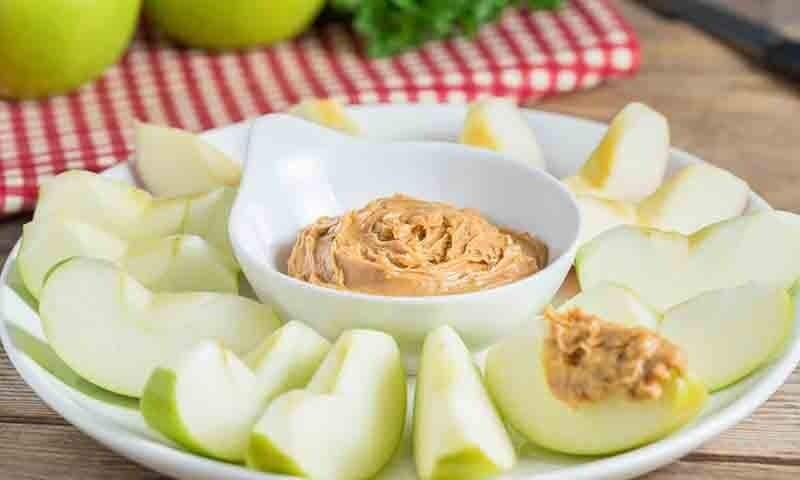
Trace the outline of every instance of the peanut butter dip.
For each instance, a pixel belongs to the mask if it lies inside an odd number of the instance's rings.
[[[492,224],[474,210],[457,208],[444,203],[429,202],[397,194],[390,197],[376,199],[361,209],[348,212],[340,217],[322,217],[299,233],[288,261],[288,274],[304,281],[327,287],[390,296],[420,296],[453,294],[493,288],[531,275],[547,265],[547,246],[533,235],[502,229]]]
[[[586,313],[576,307],[562,314],[549,307],[544,314],[549,324],[549,332],[544,344],[543,359],[549,386],[556,397],[571,405],[602,400],[618,392],[625,392],[630,398],[639,400],[656,399],[662,395],[663,385],[676,374],[684,374],[687,366],[686,357],[679,348],[654,332],[642,327],[625,327]]]

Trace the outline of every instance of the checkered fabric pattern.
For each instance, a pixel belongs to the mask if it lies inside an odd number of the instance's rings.
[[[30,210],[34,206],[40,180],[68,169],[102,170],[125,159],[132,152],[132,119],[137,119],[199,131],[282,109],[305,97],[335,97],[350,103],[397,102],[464,102],[488,94],[528,101],[547,95],[593,87],[607,78],[634,73],[639,65],[640,52],[636,36],[609,0],[567,0],[565,7],[554,12],[508,11],[498,22],[483,29],[474,39],[459,38],[431,43],[420,49],[387,59],[368,59],[355,35],[343,25],[327,24],[294,40],[261,49],[216,54],[177,48],[145,27],[140,31],[125,56],[95,81],[70,94],[37,101],[0,102],[0,216]]]

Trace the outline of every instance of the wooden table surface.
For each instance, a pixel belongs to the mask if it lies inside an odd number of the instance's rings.
[[[738,174],[775,207],[800,212],[800,97],[798,87],[766,74],[720,44],[685,25],[664,21],[631,2],[618,2],[643,39],[644,68],[637,77],[603,86],[594,90],[544,101],[538,108],[605,120],[628,101],[641,100],[669,116],[675,145]],[[0,479],[140,479],[161,477],[118,456],[73,428],[46,406],[26,386],[0,350]],[[686,478],[723,479],[800,479],[800,373],[795,372],[785,385],[751,417],[683,459],[646,477],[654,480]],[[0,253],[4,258],[19,236],[27,215],[0,223]]]

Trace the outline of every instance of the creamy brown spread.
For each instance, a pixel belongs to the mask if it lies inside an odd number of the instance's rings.
[[[544,243],[532,235],[499,228],[472,209],[460,209],[444,203],[426,201],[399,194],[390,197],[376,199],[361,209],[348,212],[338,218],[322,217],[299,233],[288,261],[288,274],[299,279],[322,286],[374,294],[394,296],[420,296],[453,294],[493,288],[531,275],[547,265],[548,250]]]
[[[656,399],[662,395],[663,385],[675,375],[685,373],[687,365],[686,357],[679,348],[654,332],[642,327],[625,327],[586,313],[576,307],[561,314],[549,307],[544,314],[549,326],[543,352],[543,360],[548,383],[554,395],[561,400],[573,406],[588,402],[598,401],[620,392],[626,393],[630,398],[639,400]]]

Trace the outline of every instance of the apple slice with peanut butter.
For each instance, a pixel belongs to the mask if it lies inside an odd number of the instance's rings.
[[[507,339],[491,348],[486,361],[487,384],[503,417],[530,441],[552,450],[581,455],[607,454],[629,449],[660,438],[683,425],[696,415],[705,402],[707,395],[704,385],[687,373],[687,359],[681,350],[656,332],[640,326],[626,326],[573,308],[560,311],[549,309],[536,321],[542,323],[524,334]]]

